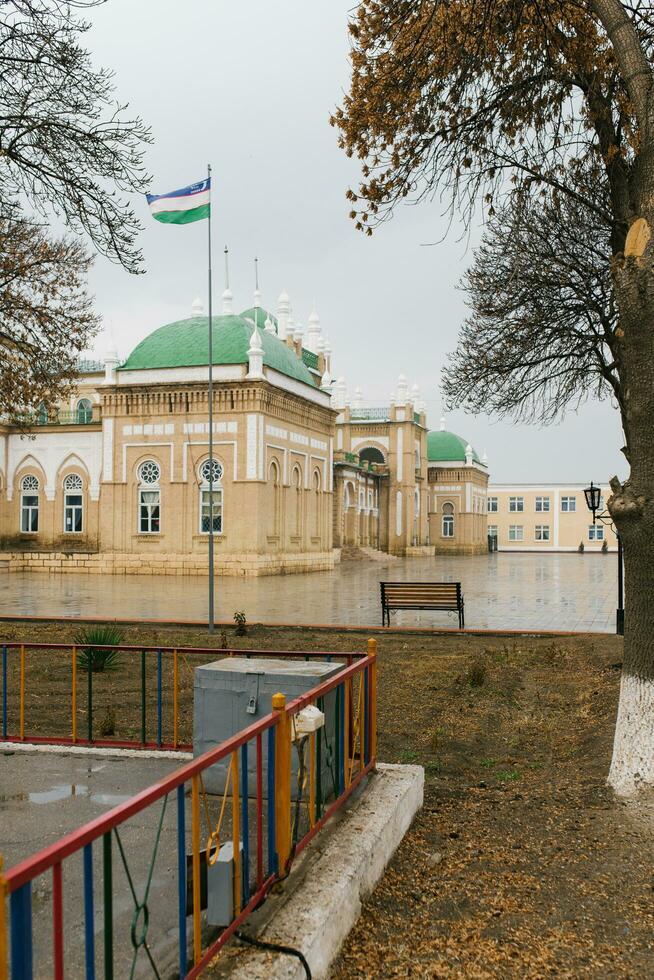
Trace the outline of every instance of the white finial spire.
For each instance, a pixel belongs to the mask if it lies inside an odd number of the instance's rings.
[[[192,303],[191,312],[192,317],[200,317],[204,315],[204,311],[203,304],[200,298],[196,297]]]
[[[363,407],[363,395],[361,387],[357,386],[355,389],[354,397],[352,401],[352,408],[358,409]]]
[[[482,457],[482,463],[484,466],[488,466],[488,457],[485,448]]]
[[[328,369],[326,369],[323,374],[321,380],[321,389],[326,390],[331,390],[332,383],[332,379],[330,373]]]
[[[293,337],[296,342],[302,342],[303,338],[303,331],[300,322],[295,324]]]
[[[445,431],[446,420],[444,415],[442,415],[440,421],[440,431]]]
[[[263,378],[263,347],[261,337],[258,329],[256,325],[251,336],[248,352],[249,367],[247,377],[251,379]]]
[[[346,387],[345,377],[340,376],[334,385],[333,389],[332,402],[333,407],[337,409],[342,409],[345,407]]]
[[[315,308],[315,303],[309,316],[305,344],[305,348],[315,353],[319,353],[319,342],[321,338],[321,331],[320,320]]]
[[[269,315],[266,315],[264,326],[266,332],[275,334],[275,328],[274,324]]]
[[[406,405],[408,396],[408,385],[406,377],[402,372],[399,376],[398,381],[396,399],[397,406],[402,406]]]
[[[280,339],[285,340],[287,336],[290,313],[290,300],[288,294],[284,288],[278,297],[277,306],[278,334]]]
[[[472,446],[468,443],[465,449],[465,457],[466,465],[471,466],[473,463],[473,451]]]

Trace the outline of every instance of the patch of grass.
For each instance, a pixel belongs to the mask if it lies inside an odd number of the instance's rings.
[[[492,768],[499,763],[499,759],[487,758],[480,761],[480,765],[485,768]]]
[[[520,779],[520,773],[516,770],[498,770],[495,774],[496,778],[501,782],[512,781],[516,781]]]
[[[403,764],[411,764],[417,762],[419,757],[417,752],[408,749],[404,750],[400,753],[399,762]]]
[[[467,685],[473,688],[482,687],[486,681],[487,673],[487,668],[486,664],[483,660],[479,659],[474,661],[468,668],[464,678]]]
[[[442,770],[443,766],[440,760],[429,760],[424,766],[425,772],[430,775],[439,774]]]

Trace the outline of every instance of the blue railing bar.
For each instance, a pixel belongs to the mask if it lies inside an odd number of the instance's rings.
[[[14,980],[33,980],[32,914],[32,909],[31,880],[11,894],[10,906],[11,966],[11,975]]]
[[[8,674],[7,663],[7,649],[6,645],[3,645],[2,650],[2,683],[3,687],[2,702],[2,735],[3,739],[7,739],[8,730],[7,707],[7,678]]]

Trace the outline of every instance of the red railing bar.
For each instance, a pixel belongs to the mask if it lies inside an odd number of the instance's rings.
[[[185,976],[184,980],[194,980],[201,975],[204,969],[249,915],[261,902],[268,893],[277,880],[277,875],[271,875],[263,884],[252,897],[248,903],[240,913],[221,934],[218,938],[205,952],[199,961]]]
[[[6,879],[9,894],[56,864],[152,804],[205,769],[228,756],[246,742],[277,724],[279,716],[275,711],[242,731],[153,784],[123,803],[26,859],[7,872]],[[350,676],[363,670],[371,661],[370,656],[341,671],[328,681],[297,698],[287,706],[288,713],[293,714],[338,686]]]
[[[52,906],[53,910],[53,972],[54,980],[64,980],[64,954],[63,921],[63,898],[62,875],[62,866],[60,862],[54,864],[52,868],[53,880]]]
[[[354,676],[358,673],[362,673],[372,662],[372,658],[366,655],[365,658],[347,667],[322,684],[299,696],[289,703],[286,707],[287,714],[294,715],[308,705],[313,703],[318,697],[323,697],[334,689],[342,684],[347,679]]]
[[[117,652],[130,652],[139,653],[143,651],[150,652],[172,653],[176,650],[181,653],[222,655],[228,657],[233,655],[244,656],[251,656],[299,658],[316,658],[328,656],[348,659],[355,657],[364,658],[367,654],[361,651],[352,652],[327,650],[323,651],[265,650],[242,648],[225,649],[212,647],[167,647],[155,644],[123,645],[104,645],[91,642],[65,643],[31,642],[33,643],[7,642],[1,641],[1,645],[11,649],[19,649],[22,645],[26,649],[40,649],[65,650],[69,652],[74,644],[79,649],[83,649],[88,646],[100,650],[113,650]]]

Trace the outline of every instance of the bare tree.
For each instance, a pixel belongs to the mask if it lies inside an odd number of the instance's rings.
[[[609,228],[575,198],[532,188],[515,192],[490,221],[462,284],[471,312],[460,332],[458,346],[443,371],[443,389],[450,407],[460,406],[473,413],[486,412],[502,417],[549,423],[561,417],[570,405],[576,405],[589,396],[600,399],[611,394],[619,404],[623,397],[615,360],[617,319],[610,268]],[[595,195],[599,207],[605,208],[600,182],[587,193]]]
[[[47,407],[69,394],[76,376],[76,360],[99,324],[86,289],[86,280],[90,259],[78,242],[62,239],[53,241],[39,228],[28,222],[5,220],[0,220],[0,404],[3,418],[25,428],[34,420],[31,407],[42,403]]]
[[[349,93],[333,117],[344,150],[362,160],[363,182],[348,194],[357,226],[367,231],[389,217],[398,202],[438,194],[467,221],[481,202],[491,218],[510,192],[537,183],[579,202],[606,227],[617,318],[611,346],[630,473],[624,484],[614,478],[608,506],[624,543],[627,602],[623,675],[609,782],[620,793],[631,793],[644,783],[654,784],[654,524],[654,426],[651,421],[654,362],[654,0],[361,0],[351,24],[353,74]],[[584,175],[599,172],[609,191],[606,206],[587,193]]]
[[[112,72],[96,68],[80,41],[91,25],[79,17],[79,10],[98,5],[99,0],[0,0],[0,216],[17,220],[24,212],[26,202],[41,215],[58,214],[72,231],[86,232],[96,250],[133,272],[140,270],[141,255],[136,241],[141,226],[126,196],[132,192],[144,193],[149,179],[143,165],[143,145],[150,141],[149,132],[139,117],[127,115],[126,108],[115,100]]]

